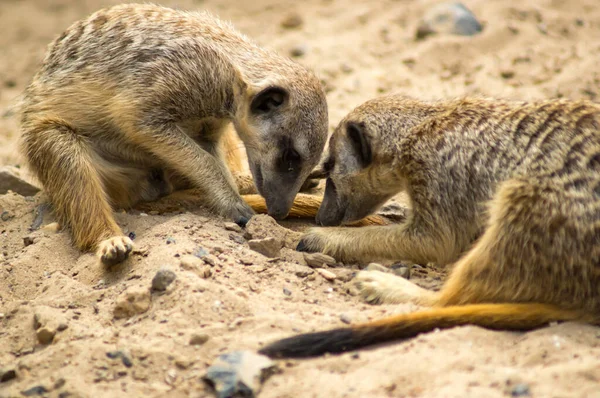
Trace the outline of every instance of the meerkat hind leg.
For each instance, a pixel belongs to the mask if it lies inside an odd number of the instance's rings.
[[[59,120],[46,120],[36,124],[24,133],[23,142],[31,166],[43,184],[61,224],[69,225],[75,245],[82,250],[96,249],[98,255],[103,263],[109,265],[123,261],[132,250],[133,242],[123,234],[113,217],[112,210],[100,176],[94,165],[98,163],[94,161],[92,149],[79,139],[68,124]]]

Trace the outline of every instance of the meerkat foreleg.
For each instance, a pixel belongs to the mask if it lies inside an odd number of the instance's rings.
[[[208,140],[201,142],[194,140],[173,126],[154,133],[152,139],[140,137],[140,143],[161,160],[166,166],[189,180],[198,191],[202,194],[203,204],[212,210],[237,222],[245,222],[255,213],[239,194],[234,179],[225,162],[222,151],[217,142]]]
[[[445,262],[456,255],[456,248],[449,234],[436,233],[415,222],[382,226],[372,226],[357,228],[340,227],[318,228],[311,229],[302,238],[296,250],[313,252],[318,251],[328,254],[339,260],[348,262],[353,261],[363,262],[375,260],[405,260],[417,263],[425,263],[430,261]]]

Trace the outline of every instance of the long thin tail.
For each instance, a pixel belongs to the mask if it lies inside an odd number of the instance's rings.
[[[288,217],[297,218],[315,218],[322,201],[322,197],[308,194],[299,193],[294,200],[292,208],[290,210]],[[260,213],[267,213],[266,202],[262,196],[254,194],[247,195],[242,195],[243,199],[250,205],[255,212]],[[350,225],[354,226],[381,225],[385,225],[389,223],[383,216],[372,215]]]
[[[465,325],[476,325],[495,330],[525,331],[542,327],[553,321],[568,321],[575,320],[590,321],[582,313],[562,309],[555,306],[535,303],[529,304],[520,304],[505,303],[501,304],[477,304],[437,308],[385,318],[381,320],[366,323],[347,328],[341,328],[320,332],[304,334],[276,341],[258,352],[273,358],[294,358],[318,356],[327,353],[341,353],[380,343],[410,338],[422,333]]]

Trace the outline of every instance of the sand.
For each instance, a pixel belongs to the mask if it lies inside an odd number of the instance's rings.
[[[302,255],[284,247],[280,260],[271,261],[250,249],[239,231],[229,231],[224,221],[193,205],[168,213],[146,215],[135,209],[115,216],[126,232],[136,232],[136,250],[130,261],[110,271],[102,267],[93,255],[72,248],[68,232],[56,229],[51,215],[45,215],[42,230],[29,232],[40,199],[8,194],[0,196],[0,212],[8,212],[0,227],[0,369],[15,369],[17,378],[0,384],[0,397],[21,396],[21,392],[41,385],[52,397],[196,397],[213,396],[200,379],[219,354],[242,349],[254,350],[273,340],[300,332],[343,326],[343,319],[354,323],[419,309],[410,305],[366,305],[347,288],[354,272],[365,264],[327,268],[337,277],[330,282],[305,265]],[[522,99],[561,97],[597,99],[600,77],[600,7],[595,0],[560,1],[476,0],[465,2],[485,26],[480,36],[464,37],[441,34],[417,42],[414,35],[420,18],[436,1],[381,1],[307,0],[300,2],[265,0],[241,1],[163,1],[187,9],[208,9],[228,20],[260,43],[285,53],[304,52],[297,60],[315,69],[327,86],[331,128],[357,104],[381,94],[399,92],[425,99],[475,94]],[[266,380],[260,397],[500,397],[525,392],[534,397],[600,397],[600,329],[568,322],[527,333],[494,332],[471,326],[425,334],[412,340],[353,353],[310,360],[280,362],[281,372]],[[10,107],[34,74],[49,42],[77,18],[116,1],[92,0],[3,0],[0,4],[0,165],[21,163],[15,150],[19,127]],[[177,279],[163,292],[150,292],[151,280],[161,267],[174,271]],[[416,283],[438,289],[445,274],[435,269],[412,274]],[[114,318],[115,308],[127,295],[136,297],[139,314],[121,319]],[[181,266],[181,259],[201,248],[210,255],[206,261]],[[280,23],[296,12],[304,22],[297,28],[283,28]],[[283,225],[299,232],[311,222],[288,222]],[[128,360],[106,355],[121,350]],[[52,344],[40,345],[38,339],[49,339],[55,331]],[[266,234],[282,233],[266,223]],[[289,248],[299,234],[290,233]]]

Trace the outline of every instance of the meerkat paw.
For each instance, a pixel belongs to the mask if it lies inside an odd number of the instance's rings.
[[[433,293],[418,286],[404,278],[395,275],[390,273],[378,271],[360,271],[354,279],[354,283],[364,301],[371,304],[397,304],[404,303],[427,304]]]
[[[98,248],[97,253],[100,258],[102,263],[106,265],[113,265],[124,261],[129,255],[133,248],[133,243],[129,237],[123,236],[118,236],[107,239],[101,242]]]
[[[241,200],[241,202],[234,204],[229,212],[229,217],[237,224],[241,227],[245,227],[249,220],[255,213],[254,211],[245,201]]]
[[[317,252],[324,252],[326,246],[327,240],[327,236],[324,232],[322,228],[313,228],[303,235],[296,248],[296,251],[312,253]]]
[[[334,257],[337,261],[348,262],[363,261],[364,259],[359,248],[354,245],[353,231],[343,227],[339,228],[325,227],[327,228],[313,228],[303,235],[296,248],[297,251],[313,253],[320,252]]]

